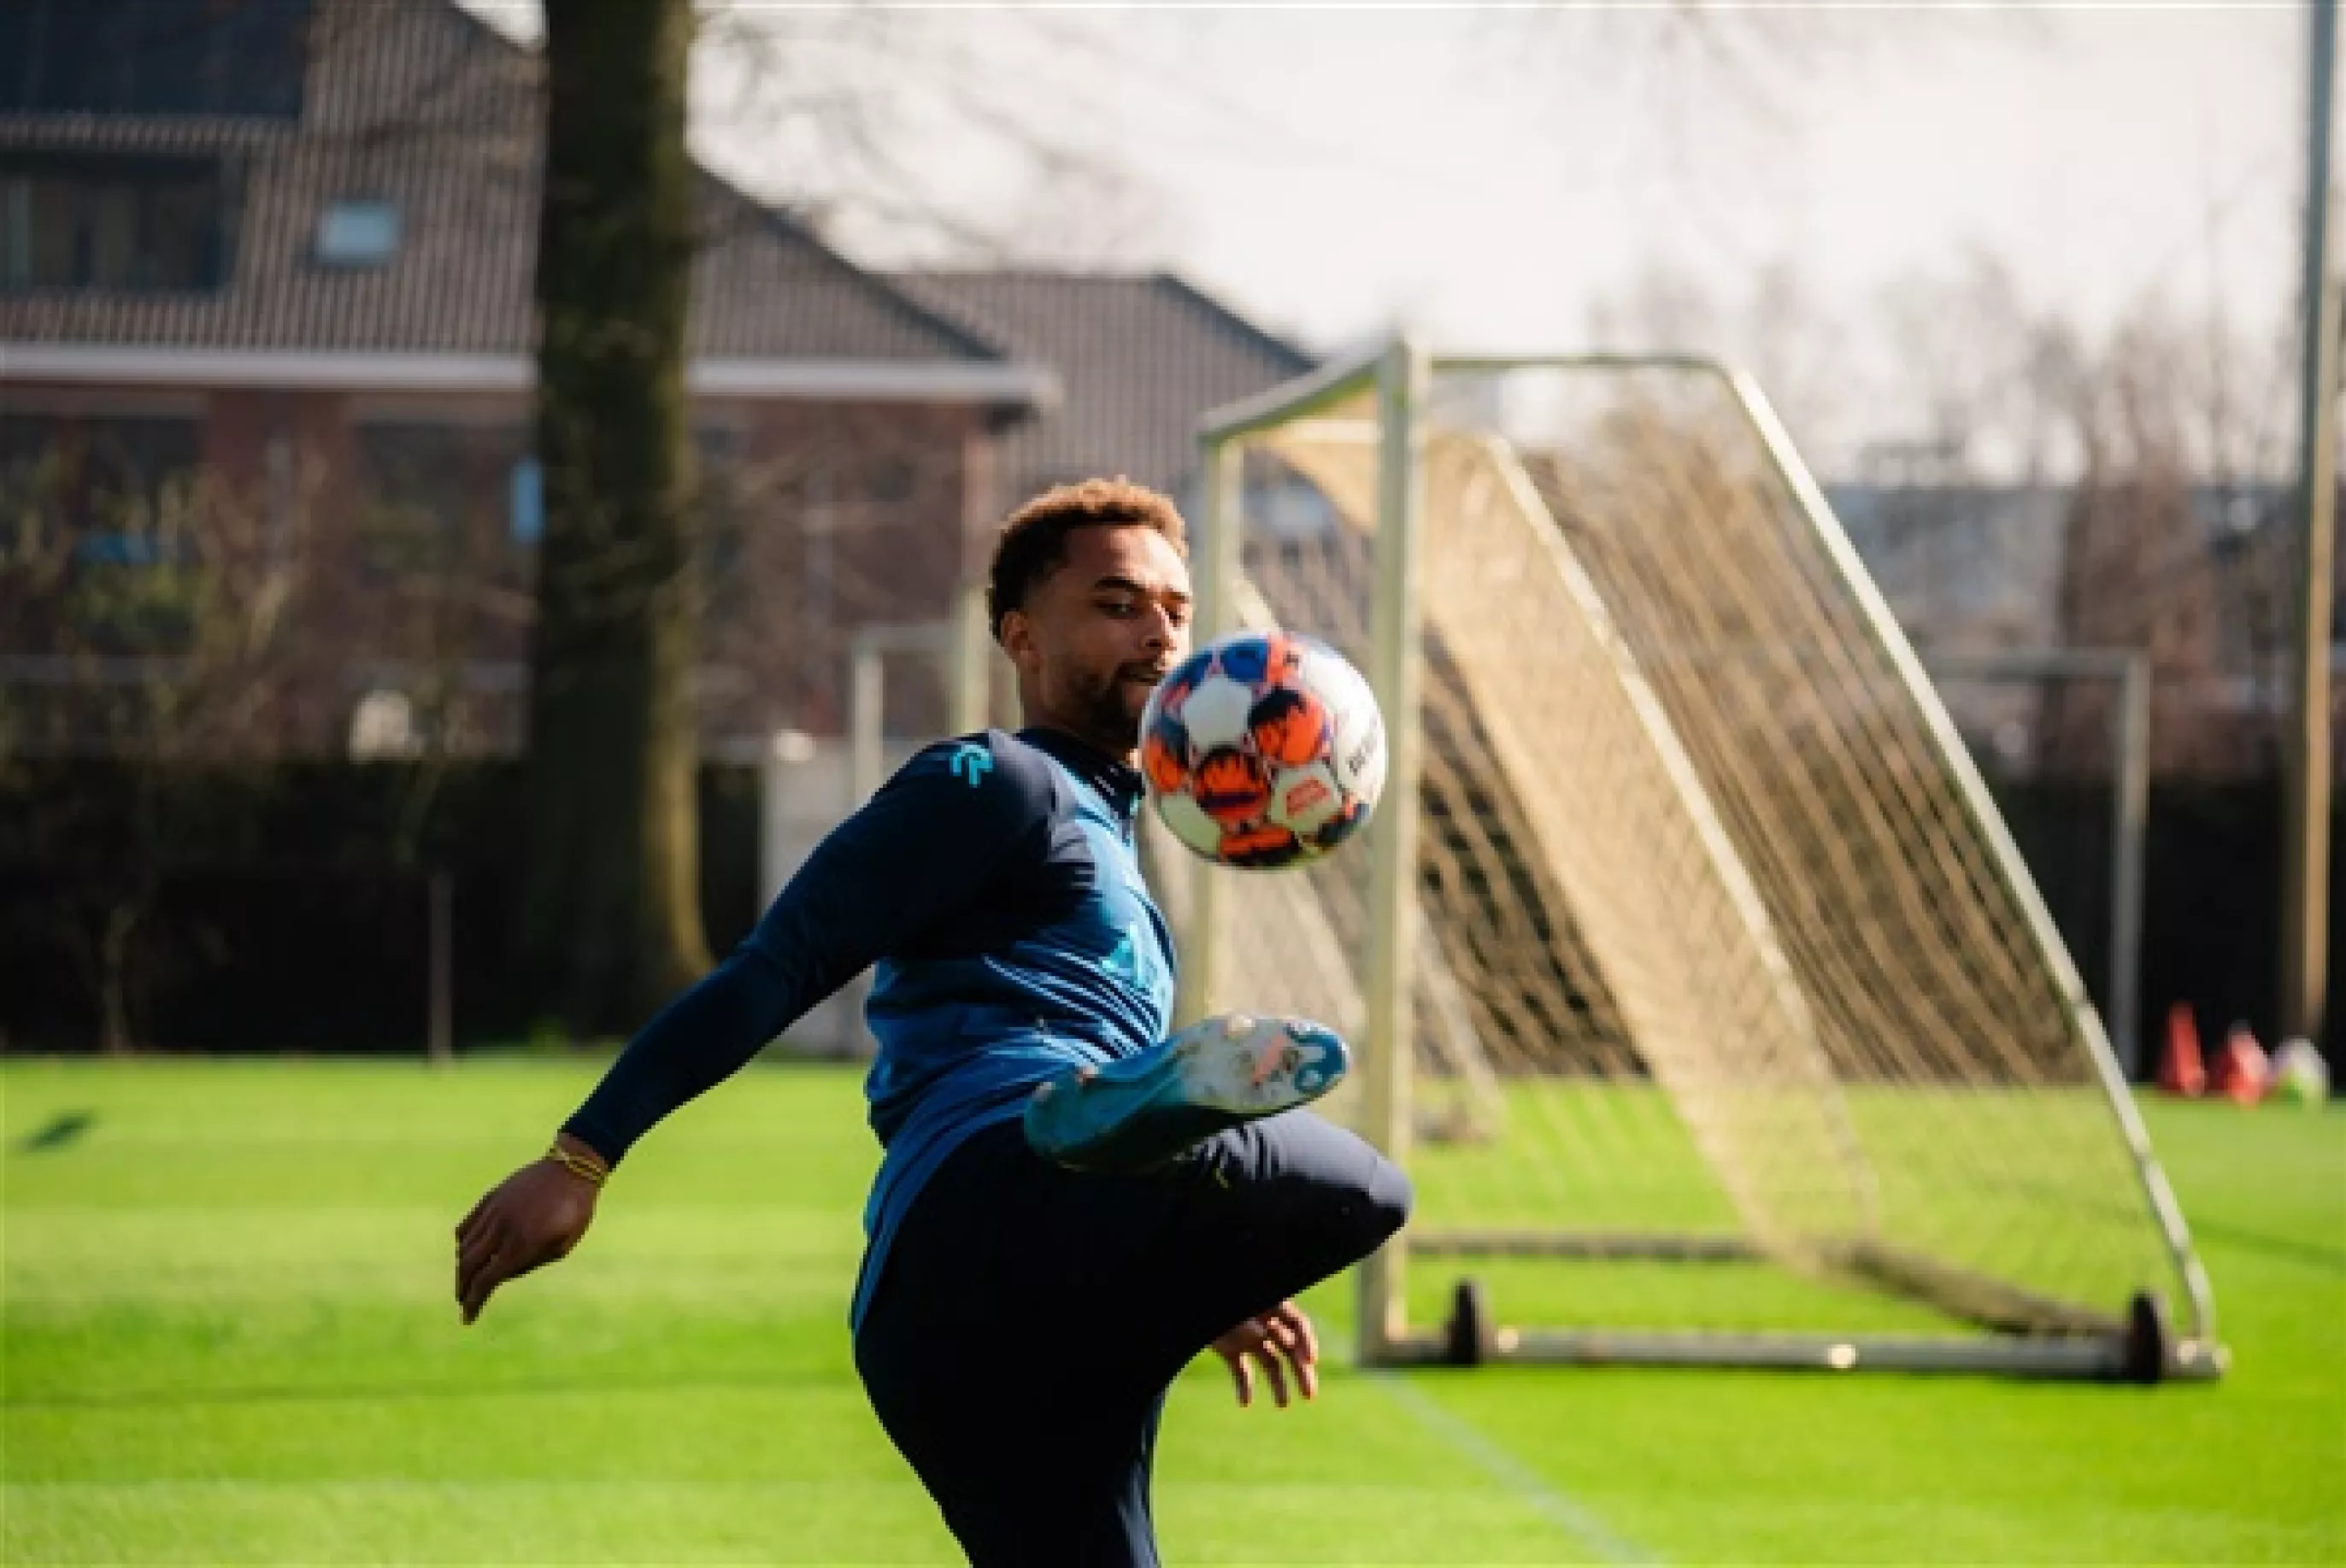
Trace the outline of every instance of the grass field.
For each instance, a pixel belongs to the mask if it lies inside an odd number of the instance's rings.
[[[861,1402],[842,1323],[872,1150],[852,1075],[813,1068],[758,1071],[679,1115],[632,1158],[577,1257],[501,1296],[478,1328],[461,1331],[449,1294],[452,1225],[582,1094],[591,1064],[481,1061],[444,1074],[398,1064],[0,1064],[5,1100],[5,1482],[0,1560],[14,1563],[952,1562],[952,1543]],[[2236,1368],[2222,1385],[2146,1390],[1950,1380],[1535,1369],[1366,1377],[1338,1369],[1316,1407],[1237,1410],[1218,1368],[1201,1361],[1178,1389],[1159,1458],[1158,1504],[1168,1560],[1180,1563],[2346,1562],[2346,1116],[2154,1104],[2153,1130],[2200,1238]],[[1311,1304],[1341,1339],[1349,1293],[1335,1287]]]

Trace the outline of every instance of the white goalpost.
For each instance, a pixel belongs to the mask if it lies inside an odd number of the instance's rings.
[[[1404,340],[1209,417],[1202,432],[1209,484],[1195,567],[1202,636],[1266,620],[1325,637],[1367,670],[1386,716],[1392,769],[1367,848],[1296,873],[1188,870],[1169,901],[1183,935],[1185,1015],[1237,1007],[1313,1013],[1363,1045],[1362,1084],[1341,1113],[1411,1170],[1419,1218],[1360,1273],[1364,1361],[1506,1359],[2002,1370],[2055,1376],[2211,1377],[2221,1369],[2208,1288],[2106,1037],[1999,815],[1918,661],[1756,384],[1699,359],[1430,357]],[[1318,497],[1318,526],[1250,516],[1249,495],[1269,484]]]
[[[760,774],[760,908],[769,905],[822,838],[870,798],[916,747],[915,738],[889,725],[890,667],[928,677],[924,683],[942,689],[947,734],[982,729],[1005,705],[996,692],[1007,671],[990,642],[981,582],[969,582],[956,591],[950,616],[931,620],[864,624],[852,633],[845,659],[846,724],[842,742],[827,742],[794,731],[775,735],[755,754]],[[801,1050],[841,1059],[868,1056],[874,1045],[861,1016],[869,976],[859,976],[798,1022],[790,1035]]]
[[[1934,683],[1951,694],[1949,707],[1961,714],[1956,697],[2000,693],[2005,728],[2019,724],[2025,736],[2055,718],[2076,721],[2052,727],[2056,740],[2080,738],[2099,757],[2086,766],[2085,773],[2104,786],[2107,805],[2100,840],[2107,863],[2107,878],[2099,887],[2070,888],[2073,920],[2084,917],[2076,901],[2099,894],[2099,943],[2106,949],[2104,989],[2111,1048],[2128,1080],[2141,1077],[2142,1016],[2140,968],[2150,773],[2151,668],[2148,653],[2136,648],[2070,647],[1934,653],[1927,659]],[[2024,776],[2042,777],[2042,769],[2032,766]],[[1991,734],[1986,744],[1998,750],[1998,738]]]

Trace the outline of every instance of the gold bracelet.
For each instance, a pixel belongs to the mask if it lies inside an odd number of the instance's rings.
[[[608,1167],[568,1151],[557,1145],[549,1147],[545,1156],[597,1188],[606,1186],[609,1174]]]

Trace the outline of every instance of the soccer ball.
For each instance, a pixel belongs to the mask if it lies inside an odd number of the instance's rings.
[[[1375,807],[1384,782],[1388,759],[1381,714],[1365,679],[1334,649],[1307,636],[1278,631],[1234,634],[1197,651],[1162,679],[1147,708],[1140,730],[1143,769],[1158,815],[1187,848],[1222,865],[1270,870],[1300,864],[1325,855],[1359,830]]]
[[[2275,1053],[2271,1065],[2271,1095],[2283,1103],[2318,1106],[2325,1102],[2329,1089],[2329,1073],[2323,1058],[2309,1041],[2300,1037],[2285,1042]]]

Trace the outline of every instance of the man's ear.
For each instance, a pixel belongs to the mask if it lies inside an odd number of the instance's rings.
[[[1029,670],[1039,667],[1039,652],[1035,649],[1033,626],[1030,616],[1022,609],[1014,609],[1005,613],[998,635],[998,644],[1015,667],[1023,670]]]

